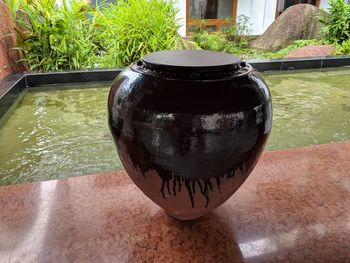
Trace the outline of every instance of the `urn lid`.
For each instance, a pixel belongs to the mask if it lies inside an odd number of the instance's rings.
[[[220,71],[235,70],[239,68],[240,60],[239,58],[227,53],[201,50],[174,50],[170,51],[160,51],[149,54],[143,57],[141,61],[146,68],[157,70],[172,71],[190,71],[194,72],[207,71]]]

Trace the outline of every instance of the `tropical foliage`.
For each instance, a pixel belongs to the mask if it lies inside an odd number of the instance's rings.
[[[16,17],[17,41],[18,47],[24,54],[24,61],[27,62],[31,70],[41,70],[46,71],[50,70],[69,69],[88,68],[93,66],[92,60],[96,47],[92,41],[92,28],[87,17],[87,15],[91,9],[87,3],[83,1],[73,1],[68,4],[65,0],[63,1],[61,6],[56,5],[54,0],[34,0],[29,3],[25,1],[19,2],[18,5],[14,5],[18,10],[13,9],[12,14]]]
[[[177,31],[179,27],[176,20],[177,10],[172,0],[124,0],[117,3],[119,4],[108,4],[97,8],[93,20],[93,26],[95,29],[95,39],[99,45],[100,49],[100,53],[97,59],[103,66],[111,67],[114,66],[122,66],[126,65],[148,53],[160,50],[170,50],[176,48],[179,38]]]
[[[343,0],[330,0],[329,3],[330,7],[328,11],[329,11],[329,16],[320,17],[320,21],[325,25],[322,31],[326,39],[333,43],[341,43],[349,39],[350,39],[350,3],[347,3]]]
[[[149,52],[166,49],[175,49],[181,42],[177,32],[178,26],[175,16],[178,10],[174,6],[172,0],[120,0],[116,3],[98,5],[94,8],[90,7],[85,0],[63,0],[62,5],[57,5],[54,0],[5,0],[16,22],[18,48],[24,53],[23,61],[27,62],[31,70],[39,70],[43,71],[69,69],[76,69],[96,67],[106,67],[125,66]]]
[[[338,54],[350,55],[350,39],[347,39],[349,40],[343,42],[342,44],[337,46],[337,50]]]
[[[329,16],[320,18],[324,26],[322,30],[325,40],[297,40],[289,46],[277,52],[273,52],[250,48],[249,44],[252,39],[251,32],[251,24],[249,18],[243,15],[239,16],[236,21],[227,21],[229,26],[222,28],[222,32],[214,32],[210,33],[203,30],[206,26],[201,26],[199,32],[194,34],[193,41],[183,41],[177,32],[179,26],[176,16],[178,11],[173,0],[119,0],[113,3],[103,2],[92,7],[84,0],[62,0],[62,5],[57,5],[55,0],[3,0],[7,5],[15,21],[18,48],[23,54],[23,61],[27,63],[31,70],[47,71],[52,70],[77,69],[96,67],[118,67],[125,66],[146,54],[157,50],[189,48],[198,48],[208,50],[227,52],[245,58],[277,58],[282,57],[294,50],[308,45],[321,44],[330,44],[336,46],[338,54],[350,55],[350,5],[341,0],[330,0]]]

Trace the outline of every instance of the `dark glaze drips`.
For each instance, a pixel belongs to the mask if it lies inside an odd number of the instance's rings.
[[[210,192],[221,192],[221,183],[223,178],[235,180],[235,173],[239,172],[245,179],[254,167],[262,151],[270,131],[272,114],[270,96],[266,84],[254,73],[250,73],[243,77],[235,77],[201,82],[181,79],[169,81],[165,78],[144,75],[129,68],[118,77],[112,87],[109,98],[109,124],[123,163],[127,162],[132,164],[137,172],[127,171],[134,180],[147,180],[147,171],[155,171],[162,181],[159,193],[163,198],[175,197],[182,191],[186,191],[192,208],[196,207],[194,196],[199,194],[206,199],[205,208],[210,204]]]

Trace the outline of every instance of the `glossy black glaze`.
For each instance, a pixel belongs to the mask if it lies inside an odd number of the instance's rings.
[[[181,219],[191,219],[197,217],[221,204],[239,188],[254,167],[262,151],[271,129],[272,119],[271,99],[268,87],[249,65],[242,64],[233,70],[219,69],[202,71],[194,69],[190,71],[153,70],[140,61],[129,66],[118,76],[113,84],[108,98],[109,124],[118,149],[119,156],[128,174],[143,192],[171,214]],[[168,200],[176,198],[185,191],[187,199],[183,205],[198,211],[193,213],[187,209],[172,211],[171,205],[167,205]],[[223,180],[227,185],[229,179],[233,189],[225,194],[221,192]],[[156,188],[154,179],[150,180],[150,173],[155,174],[162,183]],[[202,203],[196,203],[196,195],[200,195],[206,200]],[[215,201],[215,205],[209,206],[213,198],[221,201]],[[240,173],[240,180],[235,179],[236,173]]]

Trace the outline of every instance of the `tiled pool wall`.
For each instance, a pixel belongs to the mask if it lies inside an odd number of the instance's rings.
[[[3,81],[0,81],[0,119],[4,116],[18,98],[24,91],[27,87],[25,76],[24,74],[19,74],[15,75],[12,75],[7,78]]]
[[[27,88],[37,87],[51,85],[62,85],[82,83],[103,82],[112,82],[118,74],[122,71],[122,68],[114,68],[112,69],[97,69],[59,72],[37,73],[30,73],[11,75],[0,82],[0,119],[6,119],[6,115],[10,115],[8,112],[11,107],[20,97]],[[278,59],[260,59],[246,60],[250,64],[256,69],[261,72],[272,71],[276,72],[281,71],[286,71],[308,69],[320,69],[340,67],[350,67],[350,56],[340,56],[338,57],[325,57]]]

